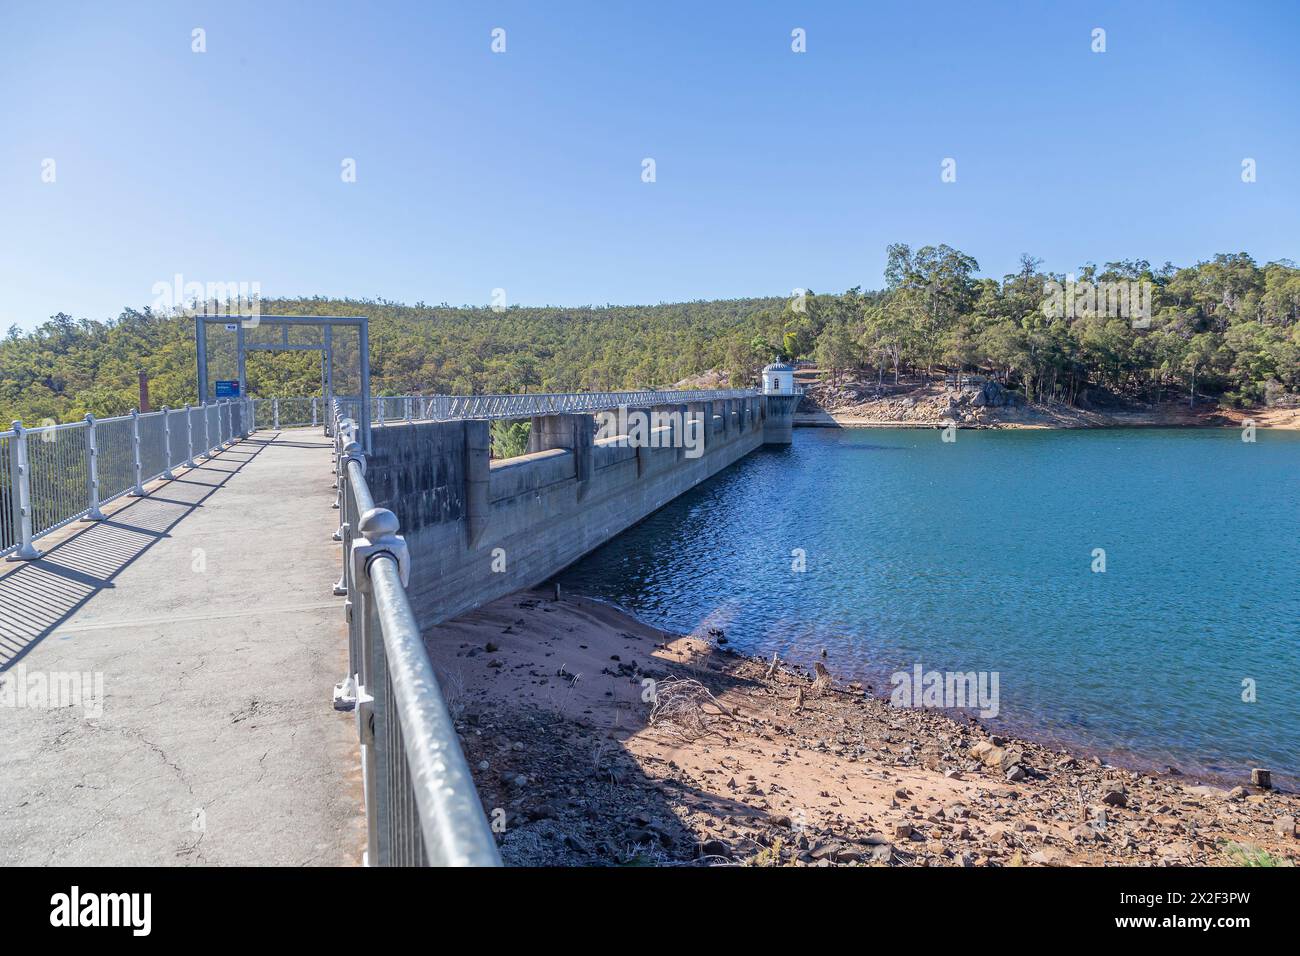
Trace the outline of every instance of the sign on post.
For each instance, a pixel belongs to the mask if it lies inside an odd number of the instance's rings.
[[[234,398],[239,397],[240,392],[238,380],[217,380],[215,383],[215,397],[219,399],[224,398]]]

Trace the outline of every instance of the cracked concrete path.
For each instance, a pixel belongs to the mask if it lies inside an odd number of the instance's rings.
[[[316,430],[260,433],[148,490],[149,497],[112,502],[106,522],[75,525],[37,544],[47,553],[37,562],[0,565],[0,828],[0,865],[352,865],[360,862],[365,833],[354,718],[331,709],[331,690],[348,665],[341,601],[330,594],[339,573],[328,441]],[[63,679],[62,706],[43,705],[33,691]],[[66,703],[73,674],[83,675],[81,703]],[[96,705],[102,677],[102,713]]]

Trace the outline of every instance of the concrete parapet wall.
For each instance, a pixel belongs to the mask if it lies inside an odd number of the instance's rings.
[[[705,434],[703,455],[687,458],[682,447],[630,447],[616,438],[595,440],[595,419],[589,415],[546,416],[533,420],[528,454],[503,461],[489,461],[487,422],[469,421],[397,425],[375,429],[366,478],[377,506],[395,511],[411,552],[412,571],[408,593],[421,626],[430,626],[513,591],[541,583],[605,541],[764,444],[765,399],[757,397],[660,409],[703,413]]]

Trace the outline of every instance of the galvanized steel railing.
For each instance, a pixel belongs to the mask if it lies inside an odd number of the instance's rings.
[[[251,399],[255,418],[259,427],[276,429],[305,426],[318,426],[327,422],[330,411],[329,402],[323,397],[290,397],[288,398],[264,398]]]
[[[15,560],[32,560],[42,556],[34,541],[78,519],[103,520],[101,505],[124,494],[145,495],[144,484],[159,478],[171,479],[173,467],[193,466],[195,455],[207,456],[247,435],[253,426],[253,410],[246,399],[196,406],[96,420],[91,414],[82,421],[28,429],[17,420],[10,431],[0,433],[0,554]]]
[[[759,393],[754,390],[642,390],[636,391],[493,395],[423,395],[379,396],[371,398],[371,422],[376,425],[419,420],[516,419],[534,416],[591,412],[623,406],[640,407],[753,397]],[[354,397],[338,397],[344,416],[355,419],[361,408],[361,399]]]
[[[375,506],[365,478],[366,460],[357,438],[357,426],[335,401],[329,428],[335,439],[335,467],[340,526],[335,538],[343,543],[342,572],[334,593],[346,596],[345,615],[349,628],[349,674],[335,690],[335,707],[355,710],[361,747],[368,836],[367,864],[377,866],[500,866],[500,857],[405,590],[410,574],[409,554],[393,511]]]

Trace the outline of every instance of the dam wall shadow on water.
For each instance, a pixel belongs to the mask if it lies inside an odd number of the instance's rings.
[[[533,418],[528,454],[505,460],[490,461],[489,423],[483,420],[419,423],[375,430],[366,478],[377,507],[390,508],[397,516],[410,552],[412,571],[407,593],[421,628],[428,628],[504,595],[537,585],[688,490],[767,443],[788,443],[794,402],[784,397],[759,397],[701,402],[656,409],[698,416],[704,429],[702,454],[691,458],[669,425],[656,430],[650,445],[632,446],[621,435],[597,441],[592,415],[558,415]]]

